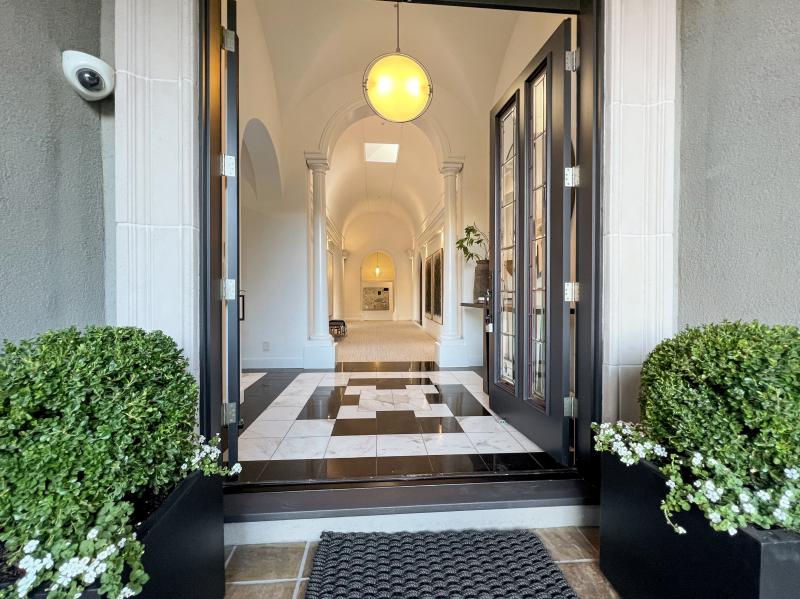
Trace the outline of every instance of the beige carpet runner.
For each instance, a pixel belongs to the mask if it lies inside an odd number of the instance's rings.
[[[336,348],[336,362],[364,362],[433,361],[435,357],[434,339],[415,323],[408,321],[347,321],[348,331],[347,336],[338,340]]]

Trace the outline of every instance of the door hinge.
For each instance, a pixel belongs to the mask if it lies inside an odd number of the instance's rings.
[[[578,414],[578,403],[577,399],[571,392],[570,395],[563,398],[564,406],[564,417],[569,418],[577,418]]]
[[[236,286],[236,279],[222,279],[221,282],[221,293],[222,299],[228,301],[232,301],[237,299]]]
[[[565,70],[569,72],[574,72],[578,70],[580,62],[580,54],[579,49],[572,51],[565,51]]]
[[[223,426],[233,425],[237,424],[237,404],[234,402],[226,402],[221,405],[222,409],[221,416]]]
[[[578,282],[564,282],[564,302],[579,302],[579,291],[580,287]]]
[[[579,166],[572,166],[564,169],[564,187],[571,188],[578,187],[580,183],[580,171]]]
[[[224,154],[220,155],[219,174],[222,176],[229,177],[233,178],[236,177],[236,156]]]
[[[222,32],[222,48],[227,52],[236,52],[236,32],[223,27]]]

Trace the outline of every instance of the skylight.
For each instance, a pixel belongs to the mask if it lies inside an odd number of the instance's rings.
[[[381,163],[396,163],[399,150],[399,144],[381,143],[365,143],[364,145],[366,162]]]

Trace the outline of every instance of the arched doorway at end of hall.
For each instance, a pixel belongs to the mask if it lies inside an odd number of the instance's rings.
[[[361,264],[360,288],[359,293],[362,318],[366,320],[395,320],[395,290],[396,276],[394,262],[390,254],[382,250],[375,250],[364,257]]]

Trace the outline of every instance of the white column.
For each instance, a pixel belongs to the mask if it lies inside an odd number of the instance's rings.
[[[307,164],[312,173],[313,214],[312,223],[313,240],[312,245],[313,275],[313,325],[310,338],[314,341],[331,342],[332,338],[329,333],[328,318],[327,259],[326,195],[325,184],[326,174],[329,169],[329,164],[326,158],[318,156],[307,155]]]
[[[114,133],[115,208],[114,213],[116,318],[112,324],[137,326],[150,330],[161,330],[170,335],[185,352],[194,373],[199,370],[199,271],[200,267],[199,232],[197,108],[197,3],[193,0],[118,0],[114,3],[116,75]]]
[[[603,420],[638,420],[639,414],[637,398],[643,361],[656,344],[676,331],[675,304],[676,283],[674,253],[676,246],[676,236],[674,183],[675,179],[676,73],[678,12],[676,0],[609,0],[605,5],[605,57],[603,207],[602,339],[603,343]]]
[[[458,316],[460,296],[458,288],[458,257],[455,245],[458,233],[457,178],[463,167],[463,163],[456,161],[445,161],[440,170],[444,180],[444,202],[445,206],[443,236],[444,275],[443,322],[440,340],[446,342],[459,338],[458,325]]]

